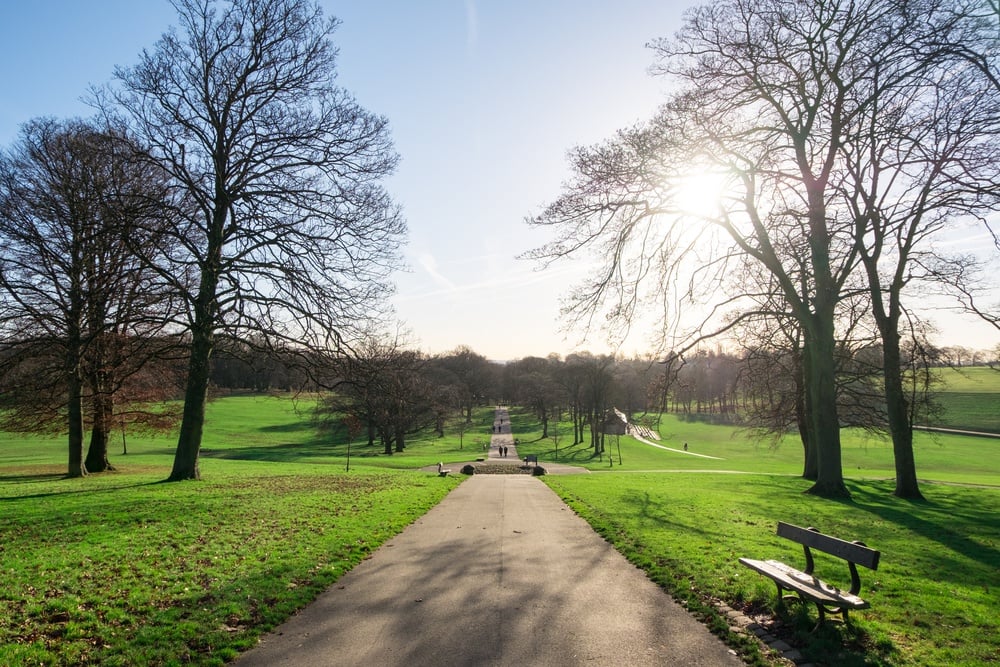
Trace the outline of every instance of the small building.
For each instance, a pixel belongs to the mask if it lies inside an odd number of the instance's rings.
[[[625,435],[628,431],[628,421],[625,414],[615,408],[610,409],[612,410],[608,410],[602,424],[602,432],[606,435]]]

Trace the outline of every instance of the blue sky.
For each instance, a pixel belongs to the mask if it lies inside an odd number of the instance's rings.
[[[334,38],[340,50],[339,81],[368,109],[388,117],[402,162],[387,186],[404,209],[410,230],[406,255],[411,271],[397,276],[396,310],[413,333],[415,346],[436,354],[464,344],[495,360],[584,349],[605,350],[599,335],[580,345],[579,335],[560,332],[559,296],[586,267],[581,263],[542,273],[515,256],[544,242],[541,232],[527,227],[522,219],[556,197],[567,175],[566,152],[575,145],[597,142],[652,113],[664,95],[663,83],[646,73],[653,60],[648,41],[673,34],[689,1],[625,0],[322,0],[325,11],[343,21]],[[13,142],[20,124],[36,116],[87,116],[90,111],[80,100],[90,85],[108,82],[115,65],[129,65],[176,20],[167,0],[6,0],[0,3],[0,147]],[[996,332],[966,321],[961,344],[986,348],[1000,341]],[[624,352],[643,351],[641,343],[629,343]]]

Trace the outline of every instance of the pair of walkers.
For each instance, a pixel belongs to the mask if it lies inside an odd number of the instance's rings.
[[[503,445],[498,445],[498,452],[501,457],[506,458],[508,454],[508,447]]]

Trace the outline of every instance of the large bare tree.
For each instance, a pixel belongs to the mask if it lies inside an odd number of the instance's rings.
[[[261,342],[273,348],[328,351],[340,348],[353,326],[376,313],[388,290],[387,277],[396,264],[405,224],[380,182],[396,165],[385,119],[365,111],[335,81],[335,48],[331,39],[338,21],[324,17],[317,4],[304,0],[171,0],[178,13],[179,27],[165,34],[151,52],[143,52],[137,65],[116,71],[118,87],[111,97],[186,197],[185,215],[172,232],[182,246],[167,277],[192,276],[194,288],[179,280],[174,286],[187,302],[187,316],[183,323],[191,345],[182,421],[171,480],[199,479],[199,458],[212,351],[218,335]]]
[[[986,69],[967,57],[967,52],[984,52],[997,35],[983,35],[975,12],[960,13],[951,2],[914,2],[898,21],[880,26],[883,33],[873,37],[878,55],[856,71],[850,87],[861,102],[851,124],[844,128],[840,151],[846,176],[840,198],[855,221],[855,240],[867,282],[872,314],[882,341],[882,368],[889,429],[892,437],[896,472],[895,496],[920,499],[913,448],[913,424],[922,400],[907,389],[904,347],[908,334],[905,296],[916,285],[929,282],[964,295],[972,258],[946,255],[937,242],[965,224],[989,225],[989,217],[1000,203],[1000,178],[995,167],[1000,159],[1000,92]]]
[[[740,310],[762,283],[773,289],[781,311],[794,320],[802,335],[805,412],[810,442],[816,445],[817,478],[811,492],[829,496],[847,495],[841,464],[837,390],[837,355],[841,302],[857,288],[859,267],[873,257],[870,241],[891,238],[914,220],[895,217],[891,227],[867,224],[879,212],[862,196],[873,188],[857,184],[873,159],[880,167],[894,161],[901,169],[874,188],[879,199],[887,192],[913,198],[917,190],[897,178],[903,172],[914,183],[930,183],[917,172],[947,154],[933,150],[922,153],[916,147],[941,128],[937,120],[910,127],[909,153],[897,153],[901,127],[928,109],[906,114],[905,102],[918,93],[920,105],[940,103],[958,92],[933,58],[965,59],[964,77],[989,71],[973,56],[982,51],[957,49],[953,29],[967,16],[966,7],[942,0],[904,2],[813,0],[725,0],[691,10],[676,38],[655,41],[656,72],[677,84],[656,118],[601,145],[573,153],[576,181],[532,223],[557,227],[559,236],[533,255],[546,261],[590,247],[597,249],[602,268],[574,294],[573,309],[590,315],[604,308],[612,321],[632,321],[643,308],[672,302],[662,296],[673,289],[721,310]],[[686,203],[694,172],[724,180],[724,198],[714,210],[691,211]],[[954,104],[941,112],[966,132],[969,147],[980,144],[997,104],[989,102],[975,122],[967,113],[976,102],[960,109]],[[912,455],[897,447],[899,495],[913,495]],[[955,161],[946,178],[955,179],[969,159],[980,169],[993,162],[990,150],[976,156],[971,149]],[[966,213],[990,186],[965,177]],[[732,275],[742,275],[748,262],[765,271],[768,280],[733,284]],[[882,335],[892,342],[896,324],[889,309]],[[698,339],[727,328],[735,320],[728,318],[718,329],[698,327]],[[906,276],[914,258],[903,251],[899,275]],[[885,293],[882,285],[873,283],[872,297]],[[886,270],[882,254],[876,273]],[[925,226],[917,240],[935,229]]]
[[[162,346],[154,340],[170,313],[169,296],[133,251],[142,246],[152,258],[161,244],[162,215],[167,192],[162,171],[139,159],[140,147],[119,130],[81,121],[38,119],[23,126],[19,141],[0,160],[0,286],[2,339],[8,424],[27,429],[45,428],[57,414],[65,421],[69,437],[69,476],[80,476],[109,469],[107,446],[114,415],[115,397],[128,377],[142,369]],[[91,444],[85,462],[82,456],[86,398],[90,400]]]
[[[687,263],[691,290],[714,291],[717,304],[726,286],[725,277],[748,257],[766,269],[803,332],[810,428],[817,454],[818,474],[813,490],[824,495],[844,495],[835,387],[835,315],[841,289],[856,262],[844,239],[843,222],[830,213],[828,202],[835,175],[837,140],[846,91],[810,85],[804,79],[823,62],[839,62],[826,52],[863,29],[859,24],[845,33],[844,27],[811,14],[815,3],[745,2],[739,0],[700,7],[690,12],[677,38],[656,43],[660,73],[674,77],[681,87],[651,124],[621,134],[614,143],[575,155],[579,182],[534,222],[562,226],[564,235],[541,252],[542,256],[558,256],[598,238],[604,244],[605,268],[585,291],[588,303],[599,304],[610,295],[617,299],[613,309],[627,317],[634,310],[641,282],[653,275],[654,286],[664,289],[682,276]],[[693,214],[682,206],[687,176],[696,170],[728,176],[731,200],[716,210]]]

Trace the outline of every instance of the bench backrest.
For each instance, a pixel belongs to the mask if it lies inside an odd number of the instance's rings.
[[[777,535],[792,540],[801,544],[805,547],[816,549],[873,570],[877,569],[881,552],[869,548],[860,542],[850,542],[823,534],[812,528],[803,528],[790,524],[779,522],[777,526]],[[807,559],[811,561],[811,555],[806,551]]]
[[[526,455],[525,458],[525,462],[532,462],[537,463],[538,459],[537,455]]]

